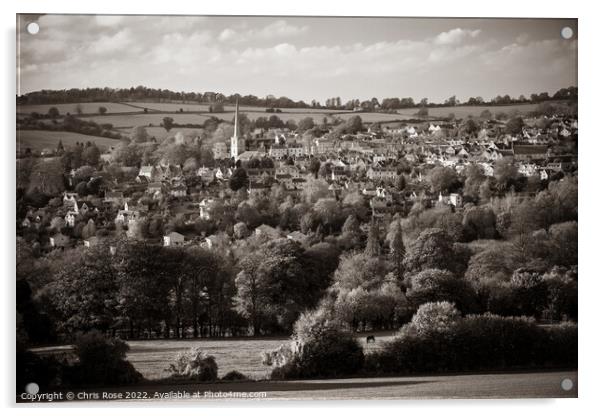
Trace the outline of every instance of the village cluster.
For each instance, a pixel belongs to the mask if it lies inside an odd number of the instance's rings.
[[[475,203],[475,197],[464,195],[462,188],[451,183],[434,187],[429,177],[435,167],[450,169],[459,177],[470,166],[476,166],[486,178],[493,178],[499,165],[509,165],[521,177],[528,181],[545,182],[577,169],[576,140],[578,127],[576,118],[565,116],[544,116],[521,119],[511,132],[508,126],[514,119],[505,123],[494,120],[459,122],[453,120],[429,121],[391,126],[379,123],[360,123],[361,128],[352,133],[334,134],[331,128],[318,137],[283,128],[257,128],[243,134],[238,122],[238,106],[234,118],[234,132],[229,142],[217,141],[210,147],[214,162],[191,170],[162,159],[155,165],[122,166],[126,179],[102,183],[103,194],[83,196],[74,191],[74,168],[68,178],[72,190],[63,191],[61,206],[30,207],[19,225],[21,229],[40,227],[58,216],[64,220],[64,227],[53,227],[55,231],[47,240],[36,242],[49,248],[73,246],[77,242],[63,230],[76,227],[105,228],[112,221],[118,231],[130,231],[127,235],[139,237],[137,223],[158,214],[162,216],[165,224],[175,217],[186,225],[212,220],[215,209],[224,209],[224,196],[245,188],[249,195],[268,195],[275,189],[298,200],[303,199],[309,188],[324,187],[322,196],[339,200],[351,193],[359,194],[364,198],[373,218],[388,223],[395,214],[405,216],[417,200],[431,207],[441,202],[461,211],[466,203]],[[210,249],[218,238],[205,232],[184,234],[172,227],[170,231],[155,240],[166,246],[197,244]],[[263,224],[254,231],[302,241],[306,236],[298,230],[286,233],[274,224]],[[79,233],[85,247],[96,245],[102,239],[116,237],[106,233]],[[177,131],[172,139],[175,144],[199,141],[199,137],[188,137]],[[110,149],[99,157],[105,167],[113,163]],[[518,195],[536,191],[526,186],[516,191]],[[169,200],[168,205],[151,202]],[[349,119],[347,124],[358,123]]]

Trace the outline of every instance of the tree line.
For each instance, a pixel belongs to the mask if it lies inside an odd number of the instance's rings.
[[[578,87],[561,88],[553,94],[546,92],[532,93],[528,97],[521,95],[517,98],[499,95],[489,100],[485,100],[481,97],[471,97],[462,103],[455,95],[447,99],[442,103],[429,103],[426,97],[417,102],[411,97],[400,98],[394,97],[383,98],[380,102],[376,97],[369,100],[352,99],[343,104],[340,97],[327,98],[323,105],[315,99],[308,103],[302,100],[296,101],[284,96],[278,97],[271,95],[263,97],[236,94],[226,95],[214,92],[177,92],[164,89],[155,89],[142,86],[127,88],[74,88],[66,90],[43,90],[28,93],[17,97],[17,105],[34,104],[52,104],[86,102],[153,101],[178,102],[217,103],[234,105],[237,101],[241,105],[274,108],[316,108],[346,110],[353,110],[358,107],[365,111],[428,107],[467,105],[502,105],[524,103],[538,103],[553,100],[577,100],[578,94]]]

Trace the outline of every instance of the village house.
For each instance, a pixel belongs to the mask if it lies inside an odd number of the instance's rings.
[[[105,192],[104,202],[109,203],[115,205],[122,205],[124,200],[124,197],[123,192],[115,191],[109,191]]]
[[[64,218],[66,225],[70,227],[74,227],[75,225],[75,221],[79,214],[77,212],[73,211],[68,211]]]
[[[214,200],[211,198],[204,198],[199,204],[199,218],[203,220],[209,220],[211,217],[210,213],[211,209],[212,204],[213,206]]]
[[[99,238],[95,236],[93,236],[89,238],[84,240],[83,245],[84,243],[84,247],[89,248],[96,246],[99,244]]]
[[[172,232],[167,235],[163,237],[163,245],[166,247],[178,246],[182,246],[184,243],[185,237],[181,234],[176,232]]]
[[[203,184],[207,185],[213,182],[216,176],[215,172],[212,168],[207,168],[203,166],[197,170],[197,177],[198,175],[203,183]]]
[[[398,177],[396,168],[390,167],[386,168],[370,167],[366,173],[366,175],[370,180],[377,181],[393,181]]]
[[[49,240],[50,246],[54,248],[64,248],[68,246],[69,244],[69,237],[64,235],[60,233],[50,236]]]
[[[156,178],[156,172],[157,174],[155,167],[150,165],[143,165],[145,166],[141,166],[138,175],[139,178],[144,177],[150,182],[155,180]]]

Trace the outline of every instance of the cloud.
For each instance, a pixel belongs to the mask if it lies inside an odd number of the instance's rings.
[[[218,37],[220,41],[226,42],[237,43],[250,42],[260,40],[278,40],[295,37],[307,33],[308,29],[308,26],[298,26],[288,23],[284,20],[278,20],[261,28],[255,28],[235,30],[231,28],[227,28],[222,31]]]
[[[125,50],[133,46],[134,40],[130,30],[126,28],[112,35],[104,35],[91,43],[88,48],[89,53],[95,55],[101,55],[117,53]]]
[[[230,28],[227,28],[222,31],[218,37],[219,41],[229,41],[236,38],[237,34],[238,33],[234,30]]]
[[[394,35],[368,36],[354,25],[352,29],[337,26],[339,36],[321,26],[322,22],[311,19],[294,21],[245,18],[236,19],[165,16],[116,16],[122,20],[106,16],[72,16],[46,15],[39,18],[41,30],[37,36],[20,35],[18,54],[20,64],[21,86],[24,91],[94,86],[127,87],[138,85],[176,90],[236,92],[260,95],[272,93],[302,100],[336,95],[351,98],[398,96],[428,97],[433,101],[456,94],[489,97],[499,94],[517,94],[554,89],[576,83],[577,42],[559,39],[541,40],[537,33],[517,39],[515,34],[496,39],[488,38],[486,30],[456,28],[445,32],[438,30],[411,37]],[[528,27],[515,33],[531,33]]]
[[[456,28],[446,32],[443,32],[436,36],[434,43],[438,45],[450,45],[457,44],[467,39],[476,38],[481,32],[481,30],[469,30],[458,28]]]

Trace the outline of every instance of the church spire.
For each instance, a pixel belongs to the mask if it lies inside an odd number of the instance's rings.
[[[236,99],[235,113],[234,124],[234,137],[237,138],[238,138],[238,121],[239,111],[239,107],[238,96]]]

